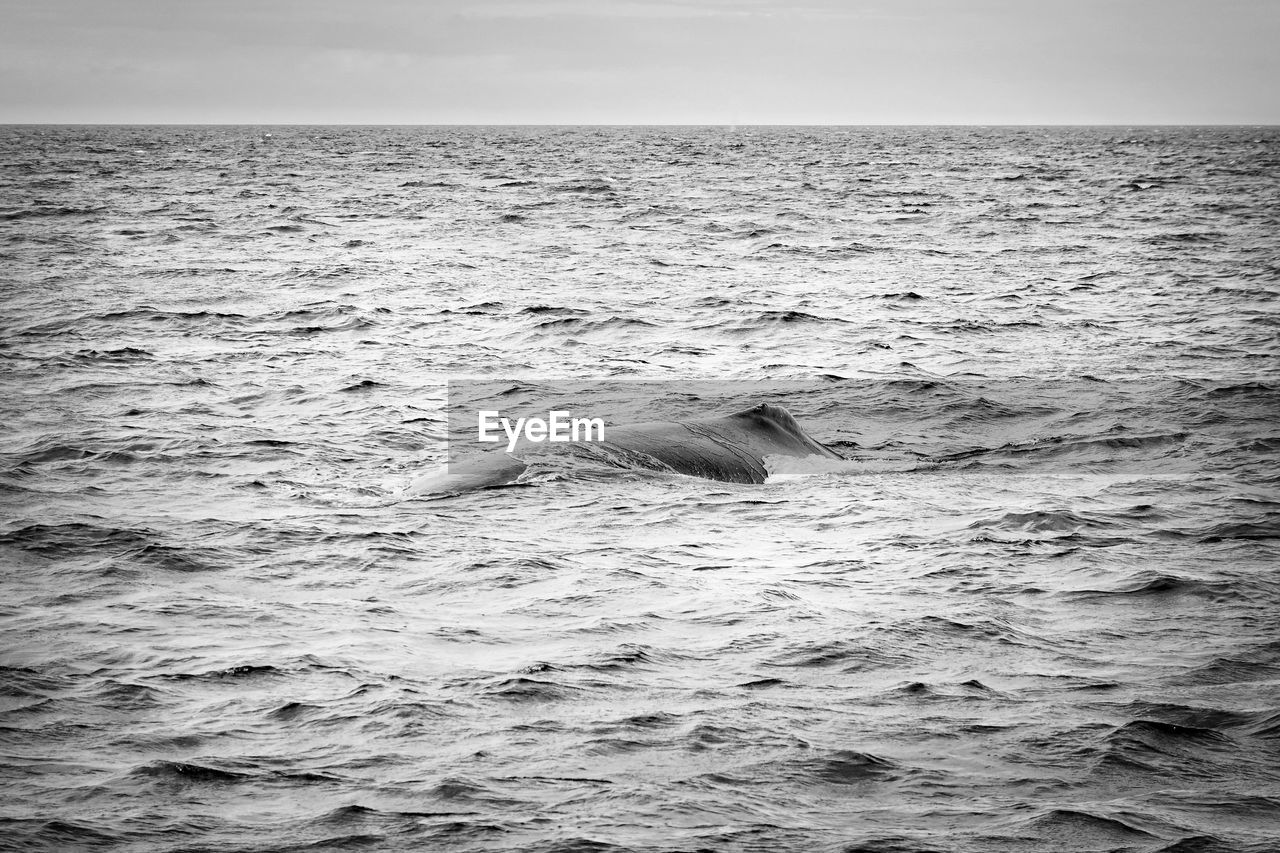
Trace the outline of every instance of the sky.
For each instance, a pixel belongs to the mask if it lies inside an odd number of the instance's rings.
[[[505,124],[1280,124],[1280,0],[0,0],[0,123]]]

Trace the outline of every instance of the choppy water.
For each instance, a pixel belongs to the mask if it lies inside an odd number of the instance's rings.
[[[0,133],[2,632],[0,647],[0,834],[4,849],[346,850],[1280,851],[1280,615],[1276,309],[1280,285],[1280,130],[1244,129],[7,128]],[[444,379],[456,377],[818,380],[793,411],[814,436],[870,463],[744,486],[633,471],[543,478],[534,485],[433,500],[405,499],[404,486],[445,459]]]

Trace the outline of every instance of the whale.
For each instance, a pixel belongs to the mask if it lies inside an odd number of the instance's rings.
[[[784,407],[768,403],[762,403],[724,416],[672,421],[651,422],[608,427],[605,441],[591,447],[593,456],[624,468],[667,471],[715,481],[750,484],[764,483],[768,476],[767,456],[845,458],[834,450],[810,436]],[[529,465],[519,456],[530,447],[523,442],[512,452],[497,450],[449,465],[446,471],[421,479],[409,489],[413,495],[456,493],[514,484]]]

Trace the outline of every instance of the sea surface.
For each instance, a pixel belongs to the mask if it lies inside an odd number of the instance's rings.
[[[1280,128],[6,127],[0,138],[0,849],[19,851],[744,851],[1272,853],[1280,844]],[[754,486],[638,470],[547,471],[515,487],[422,498],[409,487],[447,459],[446,380],[500,378],[529,395],[555,380],[661,380],[677,390],[684,381],[807,382],[812,390],[777,402],[849,463],[794,467]]]

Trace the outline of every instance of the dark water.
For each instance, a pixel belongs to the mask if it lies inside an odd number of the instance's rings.
[[[1277,318],[1280,289],[1280,130],[1263,128],[897,129],[298,128],[6,127],[0,134],[2,625],[0,649],[0,847],[15,850],[413,850],[1280,851],[1280,629]],[[444,380],[450,376],[548,378],[812,380],[814,391],[787,405],[811,433],[854,459],[845,466],[791,469],[755,487],[629,470],[553,473],[522,487],[422,501],[404,491],[445,459]]]

